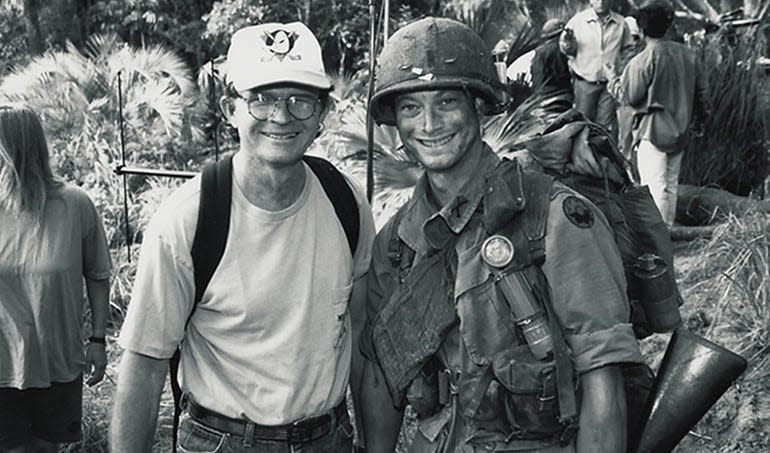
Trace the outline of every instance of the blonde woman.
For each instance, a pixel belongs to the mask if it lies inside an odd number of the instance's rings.
[[[89,373],[87,384],[92,385],[102,380],[107,360],[104,341],[108,312],[110,263],[109,252],[101,220],[90,198],[80,188],[60,181],[51,172],[45,136],[38,116],[27,107],[14,105],[0,105],[0,451],[16,453],[33,452],[57,452],[59,443],[76,441],[80,437],[83,372]],[[91,337],[85,349],[83,339],[84,281],[92,317]]]

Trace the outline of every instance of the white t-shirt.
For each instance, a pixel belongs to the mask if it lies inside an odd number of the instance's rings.
[[[363,276],[368,269],[375,230],[369,206],[360,190],[351,183],[359,206],[360,228],[358,247],[353,260],[342,226],[318,179],[306,165],[306,183],[297,201],[283,211],[271,212],[253,206],[233,182],[230,228],[224,255],[190,321],[182,348],[180,382],[183,389],[199,405],[231,418],[246,418],[258,424],[273,425],[288,423],[328,411],[344,398],[349,375],[351,343],[348,303],[354,279]],[[159,209],[145,233],[133,295],[118,343],[127,350],[158,358],[170,358],[183,337],[185,323],[194,299],[194,279],[190,253],[198,212],[200,177],[196,177],[176,191]]]

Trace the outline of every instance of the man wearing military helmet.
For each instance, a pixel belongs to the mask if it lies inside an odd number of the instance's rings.
[[[419,420],[410,451],[421,452],[539,451],[546,452],[625,452],[625,398],[620,365],[643,361],[629,319],[622,264],[606,220],[599,210],[578,193],[542,174],[524,171],[515,161],[501,160],[481,138],[481,116],[499,112],[502,99],[491,56],[482,40],[469,27],[448,19],[427,18],[401,28],[386,43],[379,59],[370,111],[377,122],[396,126],[406,150],[426,169],[411,198],[377,234],[367,281],[367,320],[361,336],[361,350],[366,359],[363,387],[363,418],[367,448],[370,453],[394,451],[405,407],[409,404]]]

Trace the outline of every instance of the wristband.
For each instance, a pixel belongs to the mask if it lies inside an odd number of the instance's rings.
[[[93,336],[89,337],[89,342],[92,343],[98,343],[104,345],[106,345],[106,342],[105,337],[100,337]]]

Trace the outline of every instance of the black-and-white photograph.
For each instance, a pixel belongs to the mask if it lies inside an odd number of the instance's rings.
[[[0,5],[0,453],[764,453],[770,451],[770,0],[1,0]]]

